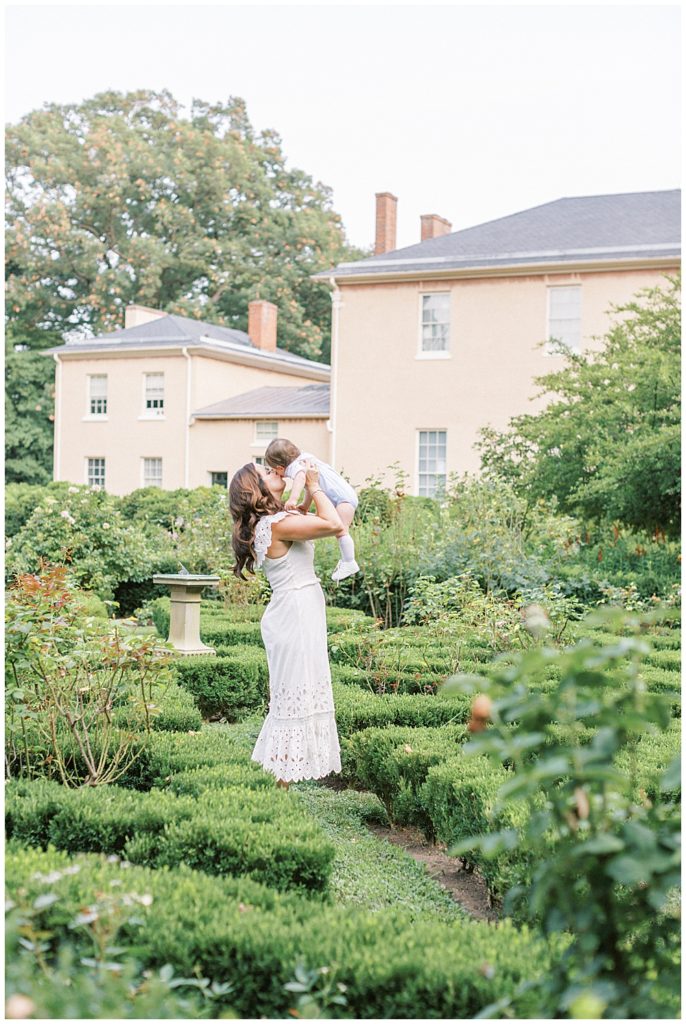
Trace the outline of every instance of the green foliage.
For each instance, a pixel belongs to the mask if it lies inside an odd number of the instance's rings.
[[[71,573],[83,589],[95,591],[101,598],[112,600],[117,583],[126,580],[148,580],[166,549],[163,536],[151,537],[140,528],[127,522],[120,510],[118,500],[101,491],[83,486],[70,486],[59,496],[48,493],[15,536],[11,538],[6,555],[6,576],[11,579],[15,575],[36,572],[42,560],[55,565],[69,565]]]
[[[289,795],[277,789],[232,787],[203,790],[197,797],[156,790],[144,794],[118,788],[70,790],[51,781],[9,782],[6,793],[7,834],[28,845],[45,847],[49,844],[72,852],[81,851],[124,853],[130,861],[153,867],[186,865],[211,874],[246,875],[277,889],[325,890],[333,853],[316,825]]]
[[[430,916],[419,919],[399,907],[371,911],[360,907],[329,906],[288,893],[281,894],[245,879],[212,878],[184,868],[152,870],[106,862],[103,857],[81,854],[73,866],[57,852],[18,851],[11,844],[7,864],[7,885],[13,900],[21,889],[27,902],[49,892],[58,898],[41,909],[39,926],[50,934],[50,950],[66,935],[75,914],[94,900],[94,893],[111,890],[110,882],[119,878],[127,891],[148,894],[152,899],[140,908],[140,923],[125,924],[119,934],[120,944],[133,944],[145,964],[169,964],[185,978],[197,968],[201,975],[234,985],[232,991],[216,1005],[228,1004],[242,1017],[286,1017],[295,1003],[285,985],[292,980],[299,960],[311,972],[326,965],[332,983],[346,985],[346,1016],[370,1018],[472,1018],[487,1004],[506,996],[525,979],[540,980],[549,971],[551,955],[546,945],[526,931],[504,924],[495,926],[469,921],[444,923]],[[526,1017],[533,1001],[525,996],[520,1004]]]
[[[268,667],[264,650],[256,647],[219,648],[216,656],[195,656],[191,658],[176,659],[173,667],[180,685],[192,694],[204,718],[220,717],[233,722],[248,713],[264,707],[268,697]]]
[[[386,824],[387,818],[381,803],[374,795],[350,789],[336,790],[310,782],[299,784],[296,791],[297,797],[317,820],[336,849],[329,888],[336,903],[373,910],[401,906],[416,919],[430,915],[434,920],[449,921],[465,920],[466,915],[462,908],[443,887],[428,875],[424,866],[416,861],[404,850],[375,835],[368,826],[373,823]]]
[[[337,728],[340,737],[346,737],[358,731],[372,727],[381,728],[392,725],[419,727],[448,725],[467,721],[469,714],[469,700],[445,700],[438,696],[418,694],[376,694],[334,682],[333,689]]]
[[[532,499],[556,495],[562,510],[589,520],[617,520],[639,529],[658,530],[678,535],[680,516],[680,282],[672,279],[664,287],[643,291],[631,302],[614,310],[618,317],[603,340],[602,350],[577,354],[564,350],[565,368],[537,379],[543,393],[554,398],[541,412],[515,417],[503,434],[489,428],[482,432],[481,450],[482,464],[488,474],[515,482],[518,492]]]
[[[116,944],[123,925],[134,926],[139,908],[148,904],[151,895],[125,892],[118,885],[97,894],[89,906],[75,913],[69,926],[79,937],[61,942],[53,954],[51,950],[52,933],[41,927],[42,910],[59,899],[48,888],[32,901],[24,898],[23,891],[16,894],[18,902],[9,901],[6,905],[6,1014],[9,1019],[37,1018],[42,1019],[167,1019],[212,1017],[214,1000],[229,995],[232,987],[203,978],[179,978],[169,964],[153,970],[145,968],[132,954],[130,949]]]
[[[40,576],[21,575],[10,590],[6,610],[6,631],[8,764],[18,764],[26,775],[36,772],[36,755],[46,754],[65,785],[100,785],[118,778],[136,755],[130,750],[134,736],[119,729],[111,710],[118,704],[127,702],[129,719],[135,731],[149,731],[160,686],[168,680],[166,669],[170,654],[155,637],[123,633],[116,627],[108,631],[97,619],[84,618],[82,605],[63,567],[43,572]],[[75,746],[80,752],[80,772],[74,775],[69,754]]]
[[[670,908],[670,895],[679,882],[679,823],[676,805],[662,796],[678,786],[678,776],[670,769],[652,789],[656,802],[640,798],[640,759],[646,734],[659,737],[669,725],[669,704],[664,695],[647,692],[640,678],[640,661],[650,649],[641,632],[661,618],[608,610],[594,620],[623,634],[602,648],[583,640],[562,652],[543,647],[518,655],[509,666],[494,670],[492,686],[480,679],[478,687],[494,690],[493,725],[463,749],[466,761],[470,752],[513,767],[494,795],[492,815],[497,830],[475,821],[474,836],[463,840],[452,852],[485,857],[524,854],[535,863],[530,876],[509,891],[508,902],[524,904],[546,933],[568,932],[573,937],[559,965],[540,989],[540,1016],[566,1013],[581,996],[595,999],[600,1017],[670,1017],[678,987],[678,924]],[[560,671],[559,687],[546,693],[534,690],[529,683],[553,663]],[[522,820],[501,825],[496,818],[520,805],[525,808]],[[580,748],[574,733],[581,727],[593,729],[592,739]],[[456,677],[451,685],[461,695],[474,684]]]
[[[35,349],[59,342],[60,334],[76,330],[96,333],[120,327],[124,305],[133,302],[246,330],[248,301],[257,297],[279,305],[281,343],[288,349],[313,358],[327,355],[331,304],[326,286],[310,278],[315,271],[363,254],[347,247],[340,218],[331,208],[331,191],[302,171],[287,167],[279,136],[272,130],[254,131],[241,98],[213,104],[194,99],[187,117],[168,91],[139,90],[131,93],[103,92],[79,104],[49,104],[9,128],[6,141],[8,204],[6,236],[9,320],[11,333]]]
[[[153,730],[177,732],[187,732],[191,730],[200,730],[202,723],[202,716],[191,693],[183,687],[169,683],[159,697],[155,697],[156,703],[151,701],[147,707],[151,716],[150,725]],[[130,703],[115,709],[113,716],[115,725],[121,729],[135,729],[138,725],[135,708]]]
[[[467,734],[464,725],[436,728],[406,728],[394,726],[365,729],[353,735],[345,741],[342,752],[344,775],[357,785],[376,794],[382,801],[391,819],[399,824],[423,825],[428,833],[433,833],[431,819],[425,815],[418,799],[419,789],[423,784],[431,767],[455,756]]]
[[[46,484],[51,479],[53,466],[54,400],[54,384],[55,366],[51,359],[30,351],[7,351],[5,359],[5,478],[7,483]]]

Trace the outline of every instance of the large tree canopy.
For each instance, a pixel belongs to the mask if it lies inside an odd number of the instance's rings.
[[[605,338],[601,351],[576,354],[567,351],[565,368],[537,379],[543,393],[551,396],[550,404],[538,414],[515,417],[505,433],[485,429],[479,447],[485,472],[510,479],[531,498],[557,496],[562,509],[589,520],[615,519],[636,527],[677,533],[680,519],[680,323],[679,280],[673,280],[667,287],[643,291],[634,301],[615,310],[618,317]]]
[[[91,334],[122,327],[124,305],[134,302],[246,330],[248,301],[255,298],[269,299],[279,307],[279,343],[293,351],[314,358],[328,358],[330,302],[327,286],[310,281],[311,273],[359,254],[347,246],[340,218],[331,208],[331,191],[300,170],[287,168],[279,137],[274,131],[255,132],[239,98],[215,105],[194,100],[187,118],[169,92],[138,91],[125,94],[109,91],[77,105],[47,105],[8,129],[6,147],[8,218],[6,228],[8,336],[11,343],[40,348],[59,343],[66,332]]]

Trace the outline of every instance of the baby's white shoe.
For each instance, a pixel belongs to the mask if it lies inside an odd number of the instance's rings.
[[[338,564],[331,575],[331,579],[338,582],[353,575],[359,571],[359,565],[355,560],[349,561],[339,560]]]

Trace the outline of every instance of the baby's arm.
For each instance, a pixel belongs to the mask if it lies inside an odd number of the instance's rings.
[[[284,506],[287,510],[296,508],[298,504],[298,499],[305,484],[305,477],[306,475],[304,470],[299,470],[294,477],[289,497]]]
[[[306,484],[302,500],[297,507],[301,512],[307,513],[309,510],[312,503],[312,496]]]

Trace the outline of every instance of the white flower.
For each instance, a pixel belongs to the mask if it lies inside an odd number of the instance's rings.
[[[110,524],[108,522],[104,522],[102,525],[103,530],[106,530],[110,528]]]
[[[144,906],[148,906],[152,905],[153,899],[151,894],[145,894],[139,898],[139,902]]]
[[[78,493],[79,489],[79,488],[74,486],[70,486],[68,489],[68,493],[73,494]]]

